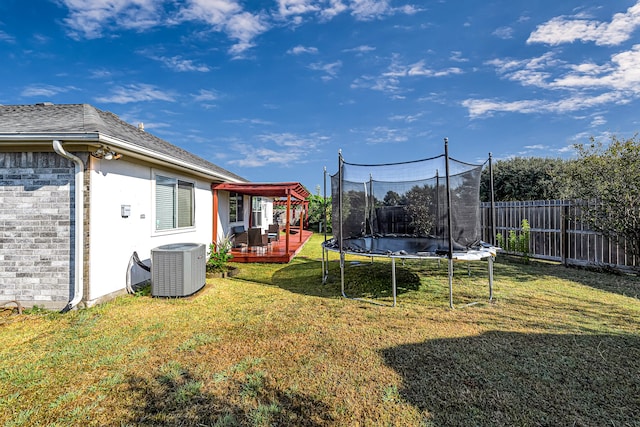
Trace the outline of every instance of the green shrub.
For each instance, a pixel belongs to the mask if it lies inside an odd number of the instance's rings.
[[[232,243],[230,236],[224,236],[226,237],[219,242],[214,242],[210,244],[209,249],[210,253],[206,265],[207,272],[217,272],[226,271],[227,267],[227,262],[234,257],[231,253]]]
[[[523,219],[521,222],[521,226],[520,230],[509,230],[506,241],[502,233],[498,233],[496,236],[497,245],[505,250],[505,251],[519,254],[523,256],[526,262],[530,257],[530,225],[527,219]]]

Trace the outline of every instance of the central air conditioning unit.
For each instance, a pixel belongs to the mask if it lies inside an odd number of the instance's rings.
[[[152,296],[165,297],[181,297],[193,294],[202,288],[206,281],[206,249],[204,244],[188,243],[177,243],[160,246],[151,250],[152,272],[152,278],[151,292]]]

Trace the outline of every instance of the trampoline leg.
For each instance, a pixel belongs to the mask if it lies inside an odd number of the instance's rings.
[[[345,256],[343,252],[341,252],[340,255],[340,267],[341,273],[340,271],[341,279],[341,290],[343,297],[348,298],[346,294],[345,295],[344,276],[344,264]]]
[[[321,265],[322,271],[322,285],[325,285],[326,283],[327,277],[327,273],[325,269],[325,256],[328,256],[327,252],[326,254],[326,250],[323,246],[322,253],[322,261]]]
[[[392,263],[392,285],[393,303],[393,307],[397,306],[396,305],[396,269],[395,258],[391,257]]]
[[[450,308],[452,309],[454,308],[453,299],[452,281],[453,277],[453,260],[449,258],[448,263],[448,278],[449,288]]]
[[[493,298],[493,257],[489,255],[488,262],[489,283],[489,301],[491,302]]]

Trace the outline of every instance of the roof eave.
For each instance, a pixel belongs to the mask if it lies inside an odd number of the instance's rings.
[[[122,154],[143,160],[156,164],[165,166],[168,164],[178,169],[192,173],[211,180],[226,182],[243,182],[234,177],[212,171],[187,162],[181,161],[170,156],[132,144],[117,138],[95,132],[88,133],[53,133],[49,134],[27,133],[0,133],[0,142],[12,142],[12,145],[22,145],[26,146],[30,145],[58,140],[68,144],[79,143],[85,144],[90,143],[107,145],[112,149],[122,153]]]

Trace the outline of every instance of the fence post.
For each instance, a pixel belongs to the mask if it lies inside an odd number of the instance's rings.
[[[563,265],[568,266],[568,254],[569,250],[568,233],[569,207],[570,201],[566,201],[562,206],[561,221],[560,243],[561,245],[561,261]]]

